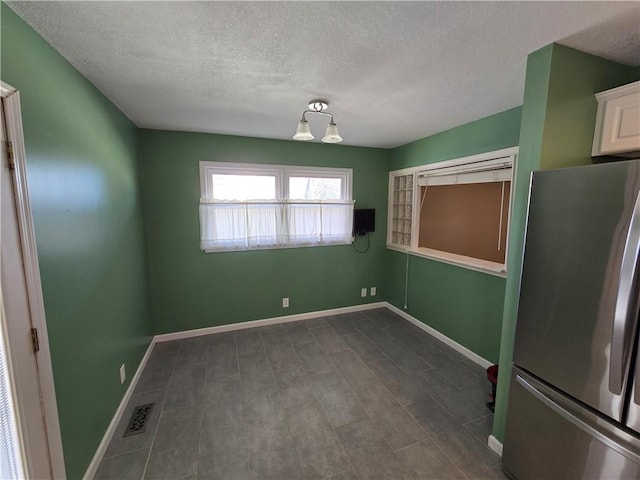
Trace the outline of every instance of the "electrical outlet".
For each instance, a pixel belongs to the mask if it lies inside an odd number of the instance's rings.
[[[376,287],[370,287],[370,296],[376,296],[377,292],[377,291]]]
[[[367,288],[362,288],[361,291],[361,297],[366,297],[367,295]]]
[[[284,297],[283,299],[282,297],[282,307],[284,308],[288,308],[289,306],[289,299],[288,297]]]
[[[122,385],[125,382],[126,378],[125,364],[122,364],[120,368],[120,379]]]

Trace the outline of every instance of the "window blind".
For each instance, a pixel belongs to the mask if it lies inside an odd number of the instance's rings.
[[[511,157],[499,158],[471,163],[464,165],[427,169],[419,172],[418,185],[422,186],[445,185],[499,182],[510,181],[512,177],[512,166],[513,162]]]
[[[4,333],[0,328],[0,478],[5,479],[13,479],[24,478],[20,450],[20,446],[17,429],[16,421],[16,417],[11,390],[8,363],[6,355]]]

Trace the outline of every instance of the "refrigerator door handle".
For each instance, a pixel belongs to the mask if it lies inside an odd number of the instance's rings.
[[[640,463],[640,455],[608,437],[597,429],[586,423],[565,409],[553,400],[530,384],[529,382],[519,375],[516,375],[516,381],[533,396],[545,405],[563,418],[571,423],[575,426],[589,435],[597,439],[608,446],[636,463]]]
[[[629,330],[627,322],[636,320],[631,318],[633,307],[635,301],[633,288],[636,272],[636,268],[640,246],[640,193],[639,191],[630,221],[620,268],[618,293],[616,299],[613,329],[611,343],[611,361],[609,381],[609,390],[617,395],[622,392],[626,370],[626,361],[630,353],[633,335],[628,334]]]

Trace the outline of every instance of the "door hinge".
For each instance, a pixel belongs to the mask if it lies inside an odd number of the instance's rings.
[[[31,328],[30,333],[31,333],[31,337],[32,345],[34,353],[36,353],[40,350],[38,332],[37,328]]]
[[[8,168],[11,170],[15,170],[15,162],[13,145],[11,141],[6,141],[6,150],[8,158]]]

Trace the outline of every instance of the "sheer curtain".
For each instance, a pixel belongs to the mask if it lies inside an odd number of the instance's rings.
[[[212,202],[202,201],[200,205],[201,247],[204,251],[220,250],[253,249],[292,246],[338,244],[350,243],[352,234],[353,210],[353,201],[345,201],[325,202],[321,201],[243,202]]]
[[[315,244],[332,244],[349,243],[352,235],[353,209],[353,203],[319,203],[291,203],[286,205],[286,212],[289,243],[294,245]]]

